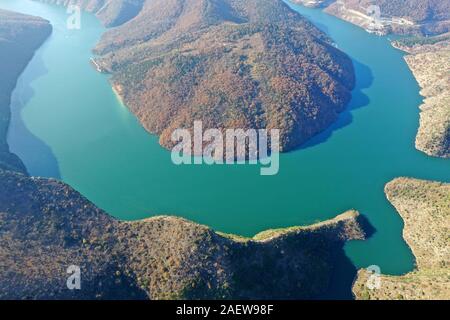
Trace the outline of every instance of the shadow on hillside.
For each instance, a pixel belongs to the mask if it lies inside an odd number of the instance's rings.
[[[48,71],[42,58],[42,47],[36,53],[31,62],[20,77],[11,98],[11,121],[8,133],[8,142],[11,152],[19,156],[19,157],[25,165],[29,174],[44,177],[60,178],[60,173],[57,160],[49,146],[33,134],[26,126],[22,118],[22,113],[25,106],[29,103],[35,92],[31,85],[35,80],[45,75]]]
[[[353,60],[356,78],[356,85],[353,91],[351,100],[344,111],[339,115],[337,120],[329,127],[309,140],[298,148],[296,150],[306,149],[323,143],[329,140],[334,132],[343,128],[351,124],[353,121],[352,111],[369,105],[370,101],[369,97],[362,92],[362,90],[370,87],[373,82],[373,75],[371,69],[367,66],[355,60]]]
[[[338,249],[335,257],[334,264],[335,268],[332,275],[329,290],[317,298],[323,300],[350,300],[354,299],[352,288],[357,273],[357,269],[350,259],[347,256],[343,246]],[[365,216],[361,215],[357,218],[359,223],[365,232],[367,239],[371,237],[376,231]]]

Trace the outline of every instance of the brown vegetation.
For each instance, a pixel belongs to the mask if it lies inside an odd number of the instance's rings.
[[[101,56],[95,60],[105,69],[113,73],[112,83],[122,87],[123,100],[148,131],[160,136],[160,143],[167,148],[172,147],[171,134],[175,128],[193,129],[194,121],[202,121],[205,128],[281,129],[281,151],[293,149],[331,124],[349,101],[354,82],[353,67],[351,60],[332,45],[328,38],[280,0],[154,0],[144,2],[140,11],[133,19],[105,33],[94,51]]]
[[[0,299],[130,299],[201,299],[250,298],[254,299],[283,298],[295,299],[316,297],[327,290],[337,255],[343,253],[342,247],[345,241],[352,239],[365,239],[365,234],[360,225],[358,213],[350,212],[314,226],[268,231],[254,239],[245,239],[227,235],[220,235],[209,228],[176,217],[158,217],[136,222],[119,222],[104,213],[67,185],[52,179],[31,178],[21,174],[0,170],[0,258]],[[82,273],[82,290],[69,291],[66,286],[67,268],[71,265],[80,265]]]
[[[450,299],[449,277],[450,257],[449,236],[450,226],[450,184],[403,178],[399,178],[391,182],[386,186],[385,191],[389,200],[399,212],[404,221],[405,225],[403,234],[406,241],[411,248],[416,258],[416,270],[402,276],[381,276],[381,289],[369,290],[366,285],[369,274],[364,270],[360,270],[354,286],[353,291],[358,299]]]
[[[449,34],[438,37],[404,39],[393,43],[394,46],[410,53],[405,59],[422,89],[420,94],[425,97],[424,102],[420,107],[421,111],[420,116],[420,125],[416,139],[416,148],[431,156],[450,158],[450,51],[450,45]]]
[[[302,298],[315,297],[327,290],[338,254],[343,254],[343,242],[352,239],[363,239],[365,235],[357,212],[349,212],[329,221],[309,227],[300,227],[265,232],[254,239],[245,239],[229,235],[221,235],[206,227],[175,217],[160,217],[134,222],[119,222],[103,212],[66,184],[55,180],[29,177],[20,161],[4,147],[0,154],[0,299],[145,299]],[[70,291],[66,286],[67,268],[72,265],[81,266],[81,290]],[[251,86],[251,82],[224,69],[228,78],[225,89],[231,92],[234,81]],[[264,36],[255,34],[235,50],[246,50],[247,45],[261,45]],[[191,72],[190,60],[180,56],[173,61],[184,72]],[[6,105],[0,111],[6,128],[9,121],[8,103],[12,87],[4,86],[8,89]],[[48,31],[39,34],[40,41],[26,48],[26,56],[30,59],[34,48],[43,42]],[[16,38],[17,46],[25,47],[34,39],[30,36]],[[287,85],[282,77],[274,78],[273,86],[282,88]],[[8,76],[9,84],[15,83],[19,73],[19,68]],[[9,31],[19,32],[21,25],[2,24]],[[41,31],[49,30],[49,24],[37,19],[44,27]],[[0,61],[1,70],[6,70],[6,58]],[[0,42],[0,52],[9,48],[7,44]],[[267,27],[270,32],[285,32],[278,28]],[[5,141],[6,129],[0,133],[0,140]],[[230,99],[239,100],[239,94],[230,94]],[[21,20],[35,21],[30,17],[20,16]],[[271,41],[270,46],[280,46],[279,42]],[[23,60],[20,65],[23,70],[28,60]]]

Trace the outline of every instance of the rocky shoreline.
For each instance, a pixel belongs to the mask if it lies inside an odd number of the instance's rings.
[[[0,260],[0,299],[227,299],[234,298],[267,299],[304,299],[315,298],[327,290],[337,256],[345,254],[342,248],[346,240],[361,240],[367,237],[364,219],[354,210],[317,225],[265,231],[251,239],[217,233],[209,228],[178,218],[164,216],[128,223],[115,220],[64,183],[55,180],[29,177],[24,171],[17,169],[17,159],[8,153],[0,153]],[[381,276],[384,285],[380,291],[369,291],[365,285],[368,277],[364,271],[360,271],[353,290],[358,299],[388,298],[393,299],[438,298],[449,299],[448,282],[448,246],[445,241],[448,230],[450,198],[448,185],[411,179],[398,179],[386,186],[386,194],[405,220],[405,238],[413,250],[418,262],[418,270],[401,277]],[[66,288],[67,266],[76,264],[82,268],[83,291],[71,291]],[[418,224],[416,214],[421,218]]]
[[[359,270],[352,289],[356,299],[372,299],[376,300],[391,299],[450,299],[449,278],[450,248],[448,242],[450,207],[450,184],[405,178],[398,178],[386,185],[385,192],[388,199],[395,207],[405,223],[403,236],[416,257],[416,270],[402,276],[380,275],[380,288],[369,289],[368,284],[374,285],[373,274],[365,269]],[[409,54],[404,58],[422,88],[421,93],[425,99],[421,106],[420,125],[416,139],[416,148],[431,156],[446,158],[450,158],[450,77],[450,41],[448,33],[433,37],[411,37],[392,42],[392,46]],[[341,1],[325,8],[326,12],[366,29],[371,22],[368,16],[359,12],[351,12],[344,5],[353,1]],[[378,30],[379,34],[395,33],[404,34],[421,34],[418,29],[420,25],[412,25],[405,28],[385,28]],[[302,4],[306,1],[298,0],[292,2]],[[446,30],[444,26],[441,32]]]
[[[351,211],[316,225],[267,231],[252,240],[235,236],[219,234],[207,227],[180,218],[164,216],[133,222],[119,222],[96,207],[81,195],[65,184],[56,180],[29,177],[23,174],[0,170],[0,278],[0,299],[237,299],[311,299],[327,291],[338,256],[345,254],[343,250],[344,243],[349,240],[362,240],[366,238],[365,221],[357,212]],[[72,265],[80,266],[82,274],[82,290],[69,290],[66,286],[67,268]]]
[[[416,148],[431,156],[446,158],[450,158],[450,49],[450,40],[446,40],[431,44],[411,45],[407,46],[398,42],[392,44],[397,48],[403,50],[409,53],[405,58],[406,62],[413,73],[421,88],[421,95],[424,96],[424,101],[420,108],[420,124],[416,138]]]
[[[446,158],[450,158],[450,79],[448,75],[450,71],[450,33],[444,33],[434,37],[423,37],[419,36],[408,38],[404,41],[393,41],[391,45],[410,54],[404,58],[422,89],[421,93],[425,98],[424,102],[420,107],[420,124],[416,138],[416,148],[430,156]],[[374,20],[369,14],[360,10],[365,6],[355,6],[355,1],[317,1],[313,7],[325,7],[324,11],[346,21],[365,29],[369,32],[383,35],[391,33],[420,35],[419,26],[405,18],[392,17],[390,22],[384,18],[383,26],[377,29],[370,27]],[[292,0],[293,3],[308,6],[313,6],[306,0]],[[366,4],[363,0],[361,3]],[[442,31],[446,31],[445,27]]]
[[[350,211],[335,218],[309,227],[297,227],[267,231],[252,239],[220,234],[207,227],[180,218],[164,216],[133,222],[120,222],[96,207],[68,185],[53,179],[30,177],[18,158],[10,154],[6,145],[0,154],[0,299],[229,299],[233,298],[252,299],[308,299],[317,297],[327,291],[337,262],[345,255],[343,247],[347,240],[364,240],[367,235],[364,227],[367,223],[356,211]],[[21,15],[24,26],[32,26],[36,19],[45,26],[20,67],[22,71],[34,52],[50,34],[51,26],[42,19]],[[67,271],[70,266],[80,266],[82,283],[81,290],[69,290],[66,284],[68,276]],[[5,127],[0,136],[0,140],[5,141],[9,118],[9,97],[14,86],[6,93],[8,98],[0,111]],[[18,44],[23,48],[26,37],[17,37]],[[14,84],[20,72],[16,72],[8,79]],[[2,20],[6,27],[15,26]],[[0,11],[14,17],[14,13]],[[0,52],[5,47],[0,42]]]
[[[450,184],[405,178],[398,178],[388,184],[385,189],[386,196],[395,207],[404,221],[405,225],[403,235],[405,240],[412,250],[416,259],[416,267],[414,271],[401,276],[380,276],[380,287],[370,290],[367,286],[367,282],[372,275],[365,270],[359,270],[357,278],[353,287],[353,291],[357,299],[382,300],[386,299],[407,300],[417,299],[446,300],[450,299],[450,288],[448,284],[450,276],[450,249],[448,241],[448,236],[450,228]]]

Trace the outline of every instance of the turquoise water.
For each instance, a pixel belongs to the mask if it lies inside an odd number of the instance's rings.
[[[268,228],[308,224],[329,218],[353,208],[365,215],[377,231],[368,241],[351,242],[344,249],[355,267],[379,265],[383,273],[400,274],[413,269],[413,256],[402,238],[402,220],[384,197],[383,186],[395,177],[405,176],[450,182],[450,161],[428,157],[414,149],[414,140],[418,125],[419,88],[403,59],[403,54],[391,47],[387,38],[371,35],[356,27],[316,10],[292,6],[331,36],[338,46],[354,60],[357,76],[357,85],[350,105],[331,128],[297,151],[281,155],[279,175],[273,176],[259,176],[259,166],[174,166],[171,161],[170,152],[160,147],[157,138],[144,131],[135,118],[116,98],[105,75],[97,73],[90,65],[91,49],[105,30],[93,15],[83,13],[81,30],[69,30],[64,26],[68,15],[63,8],[27,1],[1,0],[0,7],[44,17],[54,25],[54,33],[39,50],[20,79],[13,96],[13,117],[8,139],[12,150],[22,158],[32,175],[58,177],[68,183],[100,207],[120,219],[137,219],[162,214],[174,214],[211,226],[217,230],[245,235],[251,235]]]

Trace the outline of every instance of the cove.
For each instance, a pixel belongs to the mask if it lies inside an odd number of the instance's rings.
[[[250,236],[265,229],[308,224],[333,217],[349,209],[356,209],[367,217],[377,232],[366,241],[348,243],[346,253],[355,268],[378,265],[384,274],[400,274],[412,270],[414,263],[413,256],[402,238],[402,221],[385,197],[383,190],[385,184],[396,177],[403,176],[450,182],[450,161],[426,156],[414,148],[419,115],[418,107],[422,100],[417,84],[403,59],[403,53],[391,47],[387,38],[368,34],[364,30],[317,10],[290,5],[331,36],[339,48],[354,60],[357,82],[350,105],[333,126],[296,151],[280,155],[280,174],[273,176],[260,176],[258,166],[177,166],[172,163],[170,152],[159,146],[157,137],[148,134],[112,91],[107,76],[96,72],[89,62],[91,50],[105,30],[93,15],[83,13],[81,30],[67,30],[66,25],[67,14],[63,8],[30,1],[2,0],[1,8],[39,16],[49,20],[54,28],[53,34],[38,51],[21,77],[12,97],[12,120],[8,137],[12,152],[18,154],[32,175],[58,178],[69,184],[97,205],[119,219],[132,220],[163,214],[177,215],[212,227],[216,230]]]

